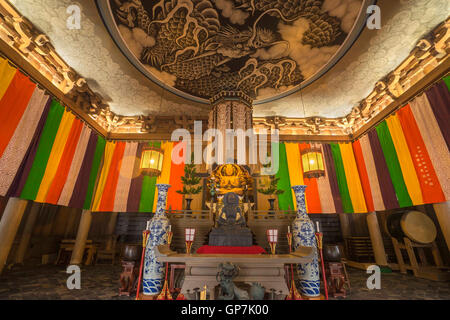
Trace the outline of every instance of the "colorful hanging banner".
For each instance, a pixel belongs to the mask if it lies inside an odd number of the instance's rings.
[[[138,145],[138,143],[127,143],[125,149],[117,185],[116,195],[114,203],[114,212],[127,212],[127,202],[132,180]]]
[[[8,89],[17,71],[17,69],[11,66],[7,60],[0,57],[0,100],[2,99],[5,93]]]
[[[430,103],[430,105],[437,123],[446,142],[448,149],[450,149],[450,130],[448,122],[450,118],[450,110],[449,105],[450,97],[450,93],[446,84],[443,80],[430,88],[426,92],[427,97]]]
[[[304,151],[312,147],[310,144],[298,144],[300,164],[299,170],[300,174],[303,178],[303,184],[307,186],[305,193],[305,197],[307,208],[308,213],[322,213],[321,201],[319,195],[318,183],[316,178],[309,178],[303,177],[303,171],[304,173],[301,155],[302,151]],[[294,201],[294,205],[296,205],[296,201]],[[294,198],[295,200],[295,195]]]
[[[10,65],[7,60],[0,58],[0,195],[20,197],[28,200],[96,211],[117,212],[154,212],[156,208],[156,183],[172,184],[168,194],[167,209],[180,210],[183,206],[183,196],[175,192],[182,189],[181,177],[184,173],[184,163],[176,165],[172,162],[173,142],[154,142],[146,143],[106,141],[56,101],[52,100],[27,77]],[[367,134],[351,144],[345,143],[322,144],[325,173],[324,177],[310,179],[304,178],[300,153],[311,145],[303,143],[279,143],[280,166],[276,176],[279,180],[277,187],[285,192],[278,196],[280,210],[296,210],[291,185],[306,184],[306,205],[309,213],[352,213],[389,210],[401,207],[450,201],[450,159],[449,154],[450,130],[448,125],[450,98],[448,85],[450,81],[448,76],[382,122]],[[159,177],[145,177],[140,174],[140,159],[144,145],[150,145],[163,148],[164,158],[162,171]]]
[[[283,143],[286,151],[286,157],[290,186],[304,185],[303,171],[302,169],[300,151],[298,143]],[[284,192],[291,192],[293,201],[296,195],[292,189],[291,190],[287,190]],[[295,200],[292,204],[292,210],[297,210],[297,204]],[[305,199],[307,205],[308,201],[309,200]]]
[[[322,212],[328,214],[332,213],[336,213],[336,209],[331,188],[331,184],[329,179],[330,173],[328,170],[325,159],[324,158],[324,163],[325,175],[317,179],[318,190],[320,201]],[[322,153],[324,154],[323,146],[321,146]]]
[[[177,164],[172,163],[171,166],[170,180],[169,183],[171,187],[168,192],[167,201],[167,207],[172,210],[183,210],[183,196],[176,191],[182,191],[183,187],[182,180],[181,182],[181,177],[184,176],[185,163],[184,162]],[[186,143],[182,142],[178,142],[173,145],[173,148],[179,144],[183,143],[185,146],[181,149],[179,157],[184,158],[185,156],[183,152],[186,147]],[[175,155],[171,155],[171,159],[174,158]],[[172,150],[175,151],[175,149]]]
[[[352,146],[355,159],[358,172],[360,178],[361,184],[363,191],[364,197],[368,212],[372,212],[375,210],[374,206],[374,202],[372,196],[372,192],[371,190],[369,177],[367,171],[366,164],[364,158],[363,153],[360,142],[359,140],[353,143]]]
[[[47,115],[50,103],[49,97],[45,95],[43,90],[36,89],[33,94],[28,104],[28,106],[13,135],[4,151],[2,156],[0,156],[0,195],[5,196],[13,183],[14,179],[22,164],[23,160],[27,155],[29,149],[40,123],[43,124]],[[47,109],[47,113],[43,111]]]
[[[338,144],[332,143],[330,145],[335,166],[336,174],[339,190],[341,196],[343,208],[343,213],[353,213],[353,208],[348,187],[347,180],[343,163],[341,152]]]
[[[0,101],[0,155],[1,157],[15,131],[27,107],[33,93],[36,88],[35,84],[29,80],[29,78],[20,72],[16,72],[9,86]]]
[[[279,143],[279,167],[278,171],[275,176],[279,179],[277,186],[279,190],[284,190],[284,193],[278,195],[278,205],[280,210],[293,210],[294,208],[293,200],[290,181],[288,163],[286,151],[286,145],[283,143]],[[277,149],[274,146],[272,149],[273,150]]]
[[[354,213],[358,213],[367,212],[367,208],[362,187],[355,159],[352,146],[350,143],[340,143],[339,147],[341,154],[348,188],[353,210]]]
[[[416,122],[412,113],[409,104],[398,111],[397,113],[411,154],[422,191],[424,203],[437,203],[446,201],[432,163]]]
[[[442,189],[445,195],[446,199],[450,199],[450,160],[448,147],[434,115],[428,99],[426,95],[421,95],[412,101],[410,105],[413,114],[431,160],[434,168]],[[419,189],[421,184],[418,181]]]
[[[401,168],[401,172],[405,182],[407,190],[412,201],[412,204],[417,205],[423,204],[423,199],[419,181],[416,173],[414,167],[413,161],[407,145],[406,139],[403,133],[400,122],[397,116],[394,114],[386,119],[386,123],[395,148],[396,149],[392,151],[398,156],[398,160]]]
[[[376,127],[376,130],[388,169],[397,197],[400,207],[405,207],[412,206],[413,204],[409,195],[405,184],[400,166],[395,148],[389,130],[387,126],[386,121],[384,121]]]

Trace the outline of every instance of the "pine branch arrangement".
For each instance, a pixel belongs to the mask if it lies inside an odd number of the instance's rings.
[[[198,186],[201,180],[201,178],[197,176],[196,166],[193,162],[193,156],[192,154],[191,160],[191,164],[186,164],[184,170],[184,176],[180,178],[183,184],[183,189],[181,190],[177,190],[176,192],[183,195],[192,195],[199,194],[202,190],[202,186]]]
[[[274,175],[270,175],[270,182],[267,188],[261,188],[257,190],[261,194],[273,196],[283,194],[284,192],[284,190],[282,190],[278,189],[278,183],[280,179],[281,178],[278,178]],[[271,167],[271,163],[269,163],[265,165],[262,166],[265,168],[269,168]]]
[[[279,195],[284,193],[284,190],[282,190],[278,189],[278,181],[281,179],[274,176],[270,176],[270,182],[267,188],[262,188],[258,189],[258,192],[265,195]]]

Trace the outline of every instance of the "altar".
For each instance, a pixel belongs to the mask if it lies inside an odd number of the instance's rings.
[[[268,292],[274,290],[279,300],[284,300],[289,293],[289,289],[286,283],[285,276],[285,264],[298,264],[311,262],[314,257],[313,248],[307,247],[301,247],[296,251],[291,254],[272,255],[236,254],[179,254],[170,250],[167,245],[155,247],[155,255],[158,262],[165,263],[183,263],[186,265],[185,270],[185,276],[181,291],[182,294],[189,299],[193,293],[195,288],[203,289],[205,285],[209,291],[211,300],[215,300],[215,288],[219,285],[218,274],[220,264],[227,263],[231,263],[235,265],[239,268],[239,273],[234,279],[235,282],[240,282],[249,284],[258,283]]]
[[[172,234],[169,219],[164,215],[165,199],[169,185],[157,185],[159,193],[156,215],[149,224],[147,246],[145,256],[143,283],[144,295],[159,295],[163,290],[162,297],[166,296],[167,284],[163,275],[164,265],[167,271],[169,263],[186,265],[181,294],[188,299],[195,299],[196,291],[207,289],[210,300],[262,300],[268,292],[272,299],[284,299],[289,295],[295,295],[295,286],[288,288],[285,271],[286,264],[292,266],[289,278],[293,278],[299,264],[302,269],[299,275],[302,292],[305,296],[314,297],[319,296],[320,285],[318,277],[317,254],[315,243],[314,228],[309,219],[299,216],[298,221],[304,221],[307,225],[302,227],[302,238],[298,235],[301,231],[298,225],[293,226],[294,234],[289,234],[291,239],[297,240],[293,249],[290,243],[290,254],[275,254],[275,249],[278,238],[278,232],[270,244],[273,254],[265,254],[265,250],[256,243],[254,234],[247,224],[243,205],[248,197],[247,191],[253,188],[252,178],[245,167],[233,164],[225,164],[214,168],[208,182],[211,195],[211,203],[216,204],[215,221],[202,245],[193,255],[189,252],[194,239],[195,229],[185,228],[186,253],[178,253],[170,249]],[[304,189],[300,188],[298,198],[298,206],[302,208]],[[216,293],[218,285],[221,289]]]

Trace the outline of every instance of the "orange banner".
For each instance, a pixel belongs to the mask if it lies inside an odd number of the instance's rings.
[[[400,121],[413,161],[416,172],[422,189],[423,199],[425,203],[437,203],[446,201],[438,179],[418,127],[409,105],[407,105],[398,111],[397,115]]]
[[[106,182],[99,208],[99,211],[110,212],[114,211],[114,201],[116,193],[117,185],[120,173],[120,170],[126,144],[126,142],[117,142],[111,162],[109,173]]]

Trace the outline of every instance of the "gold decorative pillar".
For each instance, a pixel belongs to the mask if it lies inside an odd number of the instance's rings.
[[[91,224],[92,219],[92,215],[90,210],[83,210],[81,218],[75,243],[70,261],[71,265],[77,265],[81,264],[85,247],[89,232]]]
[[[17,198],[10,198],[5,208],[4,212],[0,221],[0,275],[5,265],[19,226],[28,203],[28,201]]]
[[[366,218],[371,241],[376,263],[379,266],[388,266],[387,258],[380,229],[377,217],[376,212],[368,213]]]
[[[23,264],[25,255],[28,248],[33,231],[35,223],[42,205],[41,203],[33,202],[26,221],[18,248],[16,252],[15,259],[15,264]]]
[[[219,148],[218,164],[232,163],[235,158],[234,153],[235,150],[227,149],[226,140],[226,130],[229,129],[237,130],[239,129],[244,131],[244,133],[249,129],[253,128],[253,120],[252,115],[253,111],[252,106],[253,100],[242,92],[222,92],[210,99],[212,107],[209,117],[209,129],[217,129],[222,134],[223,140],[223,148]]]
[[[450,202],[446,202],[442,203],[433,204],[434,209],[443,234],[449,251],[450,249]]]

